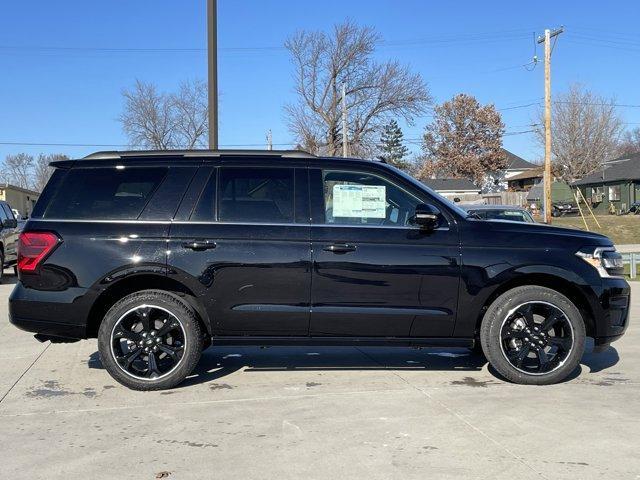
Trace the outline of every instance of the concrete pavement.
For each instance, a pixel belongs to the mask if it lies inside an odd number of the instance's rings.
[[[463,349],[345,348],[212,348],[205,352],[196,373],[180,389],[146,393],[129,391],[112,380],[101,367],[94,340],[64,345],[42,344],[8,324],[6,302],[13,285],[0,284],[0,478],[15,479],[229,479],[361,479],[483,479],[640,479],[640,328],[632,322],[628,335],[603,354],[585,354],[580,369],[565,383],[547,387],[531,387],[508,384],[496,378],[480,358]],[[633,318],[640,314],[640,283],[633,282]]]

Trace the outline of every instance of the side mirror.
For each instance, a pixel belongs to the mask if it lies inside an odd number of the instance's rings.
[[[17,220],[13,219],[7,219],[3,220],[2,225],[6,228],[16,228],[17,226]]]
[[[419,204],[416,206],[415,213],[413,218],[413,222],[417,225],[426,230],[431,230],[435,229],[438,225],[439,221],[440,212],[437,208],[432,205],[428,204]]]

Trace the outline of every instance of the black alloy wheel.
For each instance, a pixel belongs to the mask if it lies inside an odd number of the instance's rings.
[[[576,370],[583,355],[586,341],[586,327],[581,312],[571,300],[558,291],[538,285],[525,285],[508,290],[494,300],[487,310],[480,326],[480,337],[482,348],[489,363],[501,376],[514,383],[538,385],[546,385],[563,381]]]
[[[112,340],[111,344],[113,355],[121,369],[127,374],[139,379],[157,379],[166,375],[176,368],[182,358],[186,341],[185,331],[180,322],[172,313],[162,307],[151,305],[141,305],[123,314],[114,326],[111,336]]]
[[[513,367],[524,373],[532,375],[539,375],[554,371],[564,363],[570,354],[574,341],[573,329],[566,314],[558,307],[550,303],[539,301],[525,303],[516,307],[509,312],[505,318],[501,330],[501,347],[505,357]]]
[[[111,376],[120,383],[134,390],[160,390],[174,387],[183,381],[194,369],[201,355],[203,344],[203,327],[193,308],[184,298],[172,292],[157,290],[142,290],[128,295],[116,302],[105,315],[98,332],[98,347],[102,363]]]

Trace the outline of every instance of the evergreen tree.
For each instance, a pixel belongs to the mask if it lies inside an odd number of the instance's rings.
[[[390,164],[403,169],[407,168],[409,165],[405,158],[409,152],[408,148],[403,143],[403,133],[396,120],[392,120],[383,127],[379,145],[380,153],[379,158]]]

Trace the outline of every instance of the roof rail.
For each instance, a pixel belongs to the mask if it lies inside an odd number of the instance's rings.
[[[156,157],[171,156],[194,157],[233,156],[248,156],[252,155],[269,156],[287,158],[316,158],[316,156],[307,152],[299,150],[206,150],[144,150],[122,151],[102,151],[93,153],[84,157],[84,159],[93,160],[103,160],[124,159],[130,157]]]

